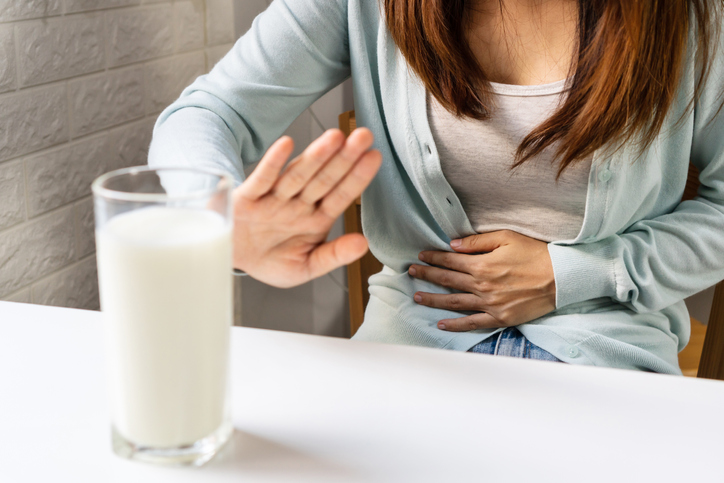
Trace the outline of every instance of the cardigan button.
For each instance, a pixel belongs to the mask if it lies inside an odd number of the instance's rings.
[[[605,183],[606,182],[610,180],[612,176],[612,172],[604,167],[599,173],[598,177],[600,181]]]
[[[575,346],[570,346],[568,350],[568,355],[572,358],[576,358],[580,353],[579,349]]]

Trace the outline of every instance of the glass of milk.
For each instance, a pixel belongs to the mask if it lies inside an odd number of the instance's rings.
[[[232,320],[232,249],[231,236],[233,219],[231,201],[232,180],[228,175],[202,169],[133,167],[107,173],[93,182],[98,269],[101,304],[107,337],[108,373],[113,447],[116,454],[133,459],[161,463],[201,465],[213,457],[232,434],[228,400],[229,337]]]

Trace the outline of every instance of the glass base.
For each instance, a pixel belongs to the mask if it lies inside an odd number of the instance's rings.
[[[226,422],[210,435],[192,444],[177,447],[163,448],[150,447],[138,445],[127,440],[112,426],[112,442],[113,450],[117,455],[127,459],[166,465],[183,465],[200,466],[211,460],[228,441],[233,432],[232,422]]]

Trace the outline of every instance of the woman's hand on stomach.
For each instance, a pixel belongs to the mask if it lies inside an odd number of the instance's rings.
[[[326,240],[333,223],[364,190],[375,176],[381,164],[381,153],[372,149],[373,135],[367,128],[356,129],[347,139],[340,130],[329,130],[312,143],[303,153],[283,168],[293,150],[293,141],[288,137],[282,137],[272,145],[247,180],[234,191],[234,267],[244,271],[256,279],[277,287],[290,287],[302,284],[361,257],[368,250],[367,240],[360,234],[348,234],[328,242]]]
[[[556,297],[554,274],[546,243],[508,230],[470,236],[450,243],[454,252],[422,251],[418,258],[431,266],[413,264],[408,271],[411,276],[463,292],[451,294],[437,294],[418,292],[414,295],[416,303],[436,308],[477,313],[457,318],[438,321],[439,329],[453,331],[466,331],[478,329],[516,326],[540,317],[554,310]]]

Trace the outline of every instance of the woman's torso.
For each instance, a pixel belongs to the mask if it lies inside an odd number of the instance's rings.
[[[539,155],[515,169],[511,169],[517,149],[524,137],[549,117],[558,107],[565,93],[566,80],[540,86],[492,85],[494,106],[489,118],[481,120],[457,117],[428,94],[426,98],[429,123],[440,157],[441,169],[460,200],[476,233],[484,233],[499,230],[511,230],[536,239],[548,242],[575,238],[580,231],[583,220],[591,158],[586,159],[566,169],[559,178],[555,146],[545,150]]]
[[[356,9],[351,18],[365,18],[368,22],[350,28],[350,53],[358,123],[372,129],[385,159],[380,173],[363,196],[363,225],[373,253],[385,266],[383,272],[370,279],[370,303],[358,339],[466,350],[487,337],[494,331],[478,331],[451,334],[437,329],[436,321],[457,315],[453,312],[417,306],[411,296],[417,291],[444,293],[448,290],[409,277],[405,272],[421,250],[449,250],[449,240],[475,234],[463,204],[441,168],[440,149],[431,130],[424,86],[412,74],[376,12],[364,4],[353,2],[349,7]],[[659,136],[640,157],[633,146],[598,150],[592,159],[587,177],[584,213],[581,227],[574,237],[556,240],[553,244],[568,245],[592,244],[623,232],[636,221],[670,213],[679,202],[687,174],[694,131],[694,116],[686,113],[686,98],[693,90],[693,65],[688,65],[681,87],[682,96],[672,108],[671,121],[663,128],[670,134]],[[688,340],[689,329],[686,308],[681,300],[666,309],[641,314],[606,297],[565,305],[542,318],[519,327],[528,339],[566,362],[646,369],[661,372],[678,373],[677,353]],[[616,273],[612,267],[604,276],[613,284]],[[683,121],[674,128],[675,120],[683,114]]]

